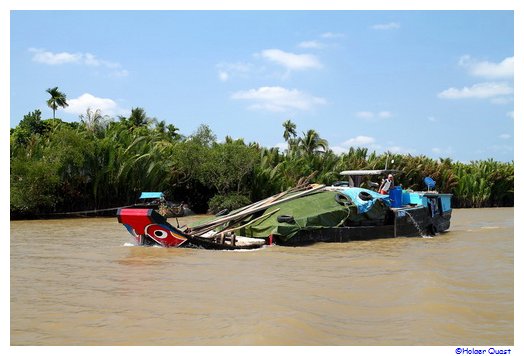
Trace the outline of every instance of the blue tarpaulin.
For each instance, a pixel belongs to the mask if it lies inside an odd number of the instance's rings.
[[[140,199],[157,198],[163,198],[164,196],[165,195],[161,192],[142,192],[140,197],[138,198]]]
[[[354,187],[355,188],[349,188],[342,191],[344,195],[348,196],[357,207],[359,214],[368,212],[375,203],[377,199],[382,199],[388,206],[390,203],[389,196],[380,194],[376,192],[367,189]],[[363,192],[369,194],[373,198],[370,200],[364,200],[359,197],[359,194]]]

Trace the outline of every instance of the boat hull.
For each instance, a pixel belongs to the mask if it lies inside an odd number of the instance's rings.
[[[276,237],[276,243],[280,245],[293,246],[297,246],[310,244],[318,242],[345,242],[386,238],[405,237],[415,237],[432,236],[438,233],[442,233],[449,229],[451,220],[451,210],[432,216],[428,208],[423,206],[418,207],[400,208],[391,210],[392,220],[389,224],[377,225],[367,225],[337,227],[309,230],[302,230],[290,239],[284,240]]]

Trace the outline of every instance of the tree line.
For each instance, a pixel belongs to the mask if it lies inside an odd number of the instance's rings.
[[[106,117],[98,110],[89,109],[75,122],[67,122],[55,117],[56,109],[67,106],[66,96],[55,88],[46,90],[52,97],[47,103],[53,111],[53,118],[43,119],[40,110],[30,111],[10,133],[10,206],[11,218],[28,218],[68,212],[111,208],[135,203],[141,191],[163,191],[169,200],[186,203],[196,213],[237,208],[292,187],[307,176],[312,183],[330,184],[341,179],[339,172],[351,169],[382,169],[386,166],[404,172],[395,178],[405,189],[424,190],[423,177],[431,176],[437,183],[438,192],[453,193],[453,207],[474,207],[513,206],[514,164],[490,159],[464,163],[445,158],[434,159],[421,155],[416,156],[387,152],[379,154],[360,147],[350,147],[346,153],[337,154],[330,149],[328,142],[312,129],[299,133],[294,123],[288,120],[283,123],[283,136],[288,146],[284,149],[263,147],[255,142],[248,143],[228,136],[220,143],[209,126],[202,125],[194,132],[185,136],[174,125],[149,117],[142,107],[133,108],[129,116]]]

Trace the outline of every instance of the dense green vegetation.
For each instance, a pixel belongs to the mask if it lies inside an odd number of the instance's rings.
[[[310,182],[330,184],[340,179],[339,171],[351,169],[383,169],[388,160],[389,167],[405,172],[396,179],[405,188],[424,190],[423,178],[430,175],[437,183],[437,190],[454,194],[453,207],[513,206],[514,164],[491,160],[477,161],[468,163],[454,162],[450,158],[433,159],[422,156],[370,152],[364,148],[351,148],[344,154],[336,155],[314,129],[298,134],[294,123],[289,120],[283,123],[283,136],[288,145],[287,149],[269,148],[229,137],[219,143],[209,126],[201,125],[197,131],[187,136],[182,135],[174,125],[150,118],[142,108],[133,108],[129,117],[107,118],[98,111],[88,110],[78,122],[68,123],[56,118],[42,120],[40,111],[36,110],[25,115],[17,127],[11,130],[10,141],[11,188],[10,205],[11,218],[41,216],[56,213],[116,207],[135,203],[140,191],[164,191],[170,200],[186,202],[196,212],[205,212],[210,206],[214,212],[226,207],[230,209],[268,196],[296,185],[299,180],[309,176]],[[55,110],[65,103],[65,96],[53,88],[51,95],[63,98],[48,105]]]

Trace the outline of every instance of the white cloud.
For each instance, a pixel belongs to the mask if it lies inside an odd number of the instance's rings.
[[[29,51],[33,53],[32,61],[50,65],[58,65],[68,63],[81,63],[83,55],[80,53],[73,53],[63,52],[55,53],[43,50],[43,49],[30,48]]]
[[[347,147],[335,146],[330,147],[330,148],[334,153],[339,155],[344,153],[348,152],[348,148]]]
[[[374,113],[373,112],[365,111],[361,111],[356,113],[356,116],[360,118],[369,119],[374,117]]]
[[[67,100],[69,106],[63,109],[67,113],[80,115],[81,114],[85,114],[87,109],[90,108],[94,110],[100,109],[103,115],[115,116],[116,115],[125,115],[130,111],[120,107],[114,100],[107,98],[102,98],[96,97],[89,93],[85,93],[75,99],[71,99]]]
[[[219,71],[218,75],[220,80],[225,82],[226,81],[229,79],[229,74],[225,71]]]
[[[488,151],[501,152],[512,152],[514,149],[514,147],[510,145],[490,145],[492,146],[488,146],[487,149]]]
[[[503,105],[509,104],[513,102],[513,98],[508,96],[504,97],[497,97],[490,99],[490,101],[492,104]]]
[[[337,47],[336,40],[340,39],[345,37],[345,34],[341,33],[325,32],[319,36],[320,40],[314,40],[304,41],[300,42],[297,46],[304,49],[315,49],[317,50],[332,47]]]
[[[87,54],[83,55],[84,59],[84,63],[89,66],[99,66],[103,63],[93,55],[90,53],[85,53]]]
[[[450,88],[439,93],[438,98],[449,99],[479,98],[481,99],[492,98],[512,94],[513,90],[507,83],[501,82],[488,82],[484,83],[475,84],[470,87],[465,87],[461,89],[454,88]]]
[[[321,49],[325,47],[326,46],[322,43],[318,41],[314,41],[314,40],[312,41],[304,41],[299,43],[298,46],[298,47],[302,48],[311,49]]]
[[[453,149],[449,146],[447,148],[443,149],[444,148],[435,147],[431,149],[432,152],[436,154],[445,154],[449,155],[453,153]]]
[[[334,153],[339,154],[346,153],[350,147],[362,147],[374,150],[376,151],[381,149],[383,147],[376,143],[376,139],[373,137],[361,135],[348,139],[341,144],[336,146],[331,147],[331,149]]]
[[[85,65],[94,67],[98,67],[102,66],[111,69],[117,69],[121,67],[120,63],[100,59],[98,58],[94,55],[90,53],[85,53],[83,56],[83,60]]]
[[[288,149],[288,144],[284,142],[280,142],[282,143],[278,143],[273,146],[273,147],[277,148],[281,151],[284,151]]]
[[[218,72],[218,78],[222,81],[227,81],[235,77],[243,77],[243,78],[247,77],[249,73],[253,70],[253,65],[249,63],[240,62],[230,63],[223,62],[216,65]]]
[[[97,58],[96,56],[90,53],[86,53],[76,52],[77,53],[61,52],[55,53],[42,49],[30,48],[29,52],[33,53],[32,61],[48,65],[59,65],[71,63],[84,65],[90,67],[104,67],[111,70],[115,70],[110,75],[117,77],[124,77],[129,75],[129,71],[122,69],[122,66],[118,63]]]
[[[514,111],[513,111],[506,113],[507,116],[513,119],[514,119]]]
[[[113,77],[126,77],[130,74],[129,73],[127,70],[123,69],[121,70],[117,70],[113,71],[110,75]]]
[[[358,136],[348,140],[343,143],[343,146],[348,146],[346,147],[355,146],[369,146],[375,143],[376,142],[375,138],[368,136]]]
[[[268,60],[276,63],[285,67],[289,70],[300,70],[315,69],[322,68],[322,65],[316,57],[316,56],[308,54],[296,54],[288,52],[283,51],[278,49],[269,49],[262,51],[260,55],[264,58]]]
[[[355,137],[354,137],[347,140],[341,144],[332,148],[333,151],[338,154],[347,152],[350,147],[360,147],[367,148],[374,151],[378,151],[405,154],[413,154],[417,152],[417,149],[395,145],[391,142],[386,143],[390,146],[381,145],[377,142],[376,138],[370,136],[360,135]],[[435,150],[439,150],[436,147]]]
[[[398,29],[400,28],[400,24],[396,22],[389,22],[391,23],[376,24],[370,27],[373,29],[378,30],[387,30]]]
[[[281,87],[259,87],[261,88],[236,92],[230,97],[235,100],[246,100],[255,102],[248,108],[258,110],[265,110],[269,111],[280,112],[296,109],[304,111],[307,111],[318,105],[326,104],[326,100],[322,98],[313,96],[295,89],[288,89]]]
[[[437,122],[438,120],[438,119],[432,116],[431,116],[427,118],[429,120],[427,121],[433,122]]]
[[[513,78],[514,74],[514,57],[508,57],[503,60],[499,63],[495,63],[487,61],[479,61],[467,55],[461,57],[459,61],[459,65],[467,69],[471,75],[485,78],[490,79],[509,78]]]
[[[357,117],[363,119],[371,121],[376,120],[382,119],[386,119],[391,117],[394,115],[389,111],[382,111],[378,112],[364,111],[360,111],[355,114]]]
[[[501,139],[506,140],[511,138],[512,136],[509,134],[502,134],[498,136]]]
[[[405,154],[413,154],[417,152],[417,150],[413,148],[408,148],[400,146],[389,146],[391,147],[387,147],[386,150],[392,153]]]
[[[493,104],[504,105],[513,102],[513,89],[512,85],[505,82],[484,82],[475,84],[469,87],[464,87],[461,89],[452,87],[437,94],[438,98],[449,99],[464,99],[468,98],[487,99]],[[464,55],[459,60],[459,65],[467,70],[470,75],[490,79],[496,79],[513,78],[514,74],[514,57],[507,57],[499,63],[484,61],[480,61],[468,55]]]
[[[342,38],[346,36],[342,33],[341,33],[326,32],[321,35],[322,38]]]

